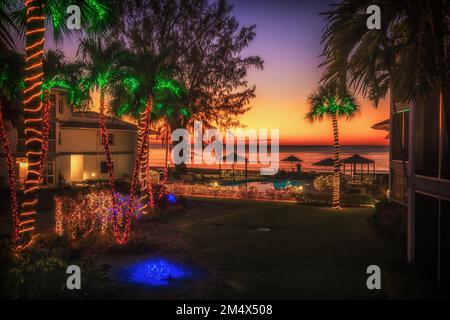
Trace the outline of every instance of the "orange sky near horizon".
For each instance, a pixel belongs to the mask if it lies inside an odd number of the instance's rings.
[[[261,129],[280,129],[280,144],[303,145],[333,145],[333,135],[331,121],[325,117],[322,122],[311,123],[305,120],[304,117],[309,108],[306,100],[310,92],[306,89],[290,90],[289,93],[278,96],[276,92],[271,92],[259,89],[257,85],[257,92],[256,97],[249,105],[253,107],[246,114],[240,117],[240,122],[248,128]],[[389,99],[382,100],[376,109],[372,106],[371,102],[359,96],[357,100],[360,106],[360,112],[351,120],[339,119],[339,136],[341,145],[388,145],[387,135],[386,131],[375,130],[371,128],[373,124],[386,120],[389,116]],[[261,74],[259,78],[265,78]]]

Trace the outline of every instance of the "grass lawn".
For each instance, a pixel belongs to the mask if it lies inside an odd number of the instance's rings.
[[[376,236],[367,223],[367,218],[373,213],[372,209],[345,209],[337,212],[327,208],[304,207],[294,204],[247,201],[217,200],[195,200],[191,205],[194,209],[188,224],[183,230],[183,238],[189,245],[190,254],[233,288],[238,296],[245,298],[306,298],[376,298],[383,297],[383,293],[373,293],[366,288],[366,268],[374,263],[382,268],[394,260],[399,259],[398,255]],[[270,231],[260,231],[259,228],[270,228]],[[208,216],[199,213],[209,212]]]
[[[367,277],[366,268],[373,264],[381,266],[384,290],[386,278],[392,278],[392,273],[386,272],[393,264],[402,265],[400,255],[377,236],[369,226],[367,220],[374,210],[370,208],[350,209],[335,211],[328,208],[308,207],[290,203],[278,203],[243,200],[188,199],[186,209],[164,212],[148,217],[136,225],[129,244],[121,248],[104,246],[105,242],[101,236],[88,239],[84,255],[109,265],[111,274],[121,266],[151,257],[165,257],[197,266],[205,272],[185,282],[164,288],[144,288],[114,280],[106,285],[106,297],[156,299],[234,298],[263,299],[376,299],[389,297],[385,290],[375,292],[367,290],[366,283]],[[39,214],[38,228],[43,232],[52,232],[54,221],[50,210]],[[9,219],[3,214],[2,225]]]

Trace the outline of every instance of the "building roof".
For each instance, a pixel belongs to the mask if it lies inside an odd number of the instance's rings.
[[[99,128],[99,124],[95,122],[79,121],[63,121],[65,122],[61,122],[60,128],[78,128],[93,129],[97,129]],[[137,130],[137,126],[130,123],[122,122],[107,122],[106,125],[107,129],[116,130],[120,130],[135,131]]]
[[[354,164],[371,164],[375,163],[374,160],[369,159],[361,156],[357,154],[354,155],[348,158],[342,160],[341,163]]]
[[[372,128],[372,129],[379,130],[384,130],[389,131],[390,129],[390,119],[387,119],[383,121],[373,125]]]
[[[331,158],[327,158],[325,159],[324,159],[320,161],[314,163],[311,165],[318,166],[328,166],[326,167],[334,166],[334,160]]]
[[[72,119],[67,121],[62,121],[60,127],[63,128],[76,128],[95,129],[99,128],[98,120],[99,114],[98,112],[90,111],[83,112],[79,111],[74,111],[76,112],[72,112]],[[107,129],[116,130],[133,131],[137,131],[138,128],[135,124],[119,119],[108,116],[105,116],[106,124]],[[150,134],[157,134],[158,132],[150,129]]]
[[[298,163],[299,162],[303,162],[303,160],[302,160],[297,157],[291,155],[291,156],[288,157],[280,161],[285,162],[294,162]]]

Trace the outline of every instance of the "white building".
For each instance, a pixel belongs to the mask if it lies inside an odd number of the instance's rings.
[[[91,180],[108,179],[106,159],[103,147],[101,143],[97,112],[81,112],[73,111],[67,101],[66,91],[58,89],[52,89],[51,96],[53,106],[51,112],[51,129],[50,133],[47,172],[45,183],[49,186],[55,186]],[[134,166],[137,127],[133,124],[117,119],[108,117],[106,122],[109,134],[110,148],[114,165],[116,180],[129,180]],[[27,166],[27,162],[24,151],[25,151],[23,128],[16,129],[9,126],[10,147],[16,159],[19,183],[24,183]],[[0,177],[3,184],[7,183],[7,172],[3,150],[0,150]]]

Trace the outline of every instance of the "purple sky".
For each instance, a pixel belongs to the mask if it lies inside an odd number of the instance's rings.
[[[325,24],[324,17],[318,14],[331,9],[329,3],[335,3],[337,0],[317,0],[313,1],[299,0],[229,0],[234,6],[234,13],[242,25],[256,24],[256,37],[244,54],[258,54],[265,60],[264,71],[250,70],[248,79],[250,85],[257,85],[257,97],[251,103],[252,109],[241,118],[241,122],[251,128],[279,128],[281,132],[281,141],[289,143],[312,144],[331,144],[331,138],[327,121],[312,125],[302,120],[308,108],[306,101],[309,94],[316,89],[322,70],[318,69],[322,47],[320,43]],[[383,101],[378,109],[374,110],[366,100],[360,98],[359,102],[362,107],[361,115],[349,123],[341,122],[343,144],[386,144],[385,133],[370,129],[371,125],[388,118],[387,102]],[[65,41],[63,47],[68,56],[74,57],[77,49],[76,37]],[[49,40],[46,47],[55,47]]]

